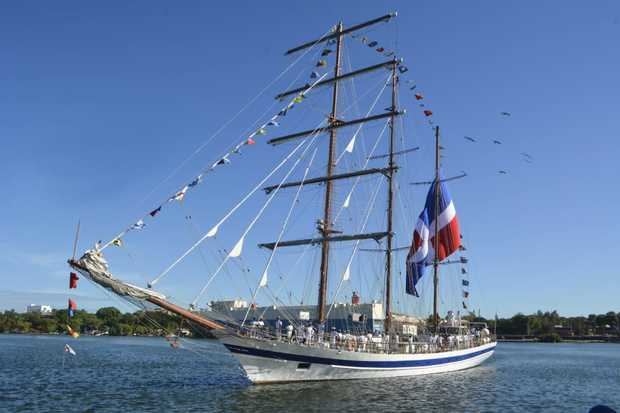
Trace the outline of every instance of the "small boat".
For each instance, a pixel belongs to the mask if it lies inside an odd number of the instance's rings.
[[[468,257],[453,258],[464,250],[455,210],[445,182],[464,177],[442,178],[440,128],[434,125],[434,179],[419,183],[429,186],[426,202],[415,227],[395,227],[394,220],[396,203],[398,159],[416,152],[420,148],[406,149],[397,138],[397,120],[406,112],[399,108],[397,96],[402,77],[408,70],[400,58],[365,35],[369,27],[395,19],[396,12],[346,28],[340,22],[319,38],[289,50],[286,54],[322,52],[308,83],[277,95],[278,100],[291,98],[290,103],[171,197],[104,245],[97,244],[78,259],[69,259],[69,265],[88,279],[141,308],[154,305],[182,317],[184,321],[205,328],[235,356],[252,383],[397,377],[457,371],[478,366],[493,355],[497,343],[486,324],[477,322],[453,309],[440,318],[439,282],[441,269],[444,265],[459,264],[464,275]],[[279,124],[289,111],[311,97],[313,91],[331,87],[331,105],[328,116],[315,128],[270,139],[270,145],[296,144],[292,151],[245,197],[180,257],[144,288],[116,278],[110,271],[104,252],[110,246],[122,246],[123,237],[144,227],[144,220],[153,219],[169,204],[182,200],[215,168],[228,163],[244,146],[255,144],[257,139]],[[288,162],[292,172],[302,160],[308,165],[298,181],[288,180],[290,172],[278,183],[263,188],[269,198],[233,247],[229,250],[190,307],[179,306],[154,288],[157,283],[202,243],[214,237],[232,214],[272,176],[273,172]],[[242,255],[245,239],[273,198],[286,188],[297,188],[296,194],[274,242],[258,244],[268,254],[264,268],[250,299],[236,318],[218,311],[214,305],[198,310],[198,300],[225,266]],[[248,319],[259,310],[256,304],[257,293],[278,281],[268,277],[270,266],[279,250],[297,247],[320,250],[320,266],[316,307],[293,309],[276,296],[271,309],[279,315],[267,321]],[[363,250],[383,261],[382,300],[373,303],[367,316],[359,312],[362,305],[354,300],[347,307],[346,326],[337,323],[332,315],[338,312],[338,296],[351,277],[352,264]],[[390,105],[384,112],[355,119],[348,118],[339,106],[341,83],[379,70],[387,73],[382,92],[390,89]],[[433,312],[428,320],[397,313],[393,308],[395,258],[401,250],[408,253],[403,262],[406,269],[406,300],[419,301],[419,283],[428,269],[432,268]],[[322,187],[324,194],[322,216],[316,222],[316,233],[306,238],[283,240],[287,225],[304,189]],[[389,59],[380,63],[343,73],[343,45],[346,37]],[[384,126],[372,149],[355,147],[355,140],[364,124],[383,121]],[[378,185],[366,198],[368,208],[352,206],[352,197],[362,177],[377,179]],[[385,188],[383,228],[367,231],[370,213],[374,209],[380,188]],[[343,209],[363,212],[356,232],[344,232],[344,224],[335,225]],[[321,143],[327,151],[325,176],[307,177]],[[347,253],[346,264],[341,273],[335,273],[332,258],[338,251],[333,244],[354,246]],[[343,171],[339,158],[360,150],[362,168]],[[353,126],[357,129],[338,157],[337,133]],[[394,247],[395,233],[414,234],[410,246]],[[335,212],[336,192],[346,182],[351,183],[340,209]],[[388,134],[384,155],[376,152],[385,130]],[[468,291],[463,290],[462,310],[467,310]],[[172,347],[178,347],[177,337],[165,337]],[[382,161],[385,165],[368,167],[370,161]],[[378,248],[362,249],[364,243],[371,243]],[[424,108],[424,115],[429,118],[433,112]],[[316,138],[327,134],[327,143]],[[463,279],[462,286],[468,286],[470,281]],[[333,57],[333,66],[326,62]],[[333,67],[333,74],[326,72]]]

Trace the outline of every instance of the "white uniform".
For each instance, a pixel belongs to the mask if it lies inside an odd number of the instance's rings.
[[[276,337],[279,342],[281,339],[282,326],[283,324],[281,320],[279,319],[277,320],[276,321]]]
[[[335,348],[336,346],[336,339],[338,335],[339,334],[335,331],[337,330],[332,330],[330,334],[330,344],[332,348]]]
[[[307,343],[310,344],[314,341],[314,329],[310,324],[307,328],[307,334],[306,339],[307,337]]]

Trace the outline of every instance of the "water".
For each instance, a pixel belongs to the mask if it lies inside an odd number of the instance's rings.
[[[455,373],[407,378],[251,386],[244,377],[234,358],[217,342],[206,340],[187,341],[182,349],[173,351],[162,338],[142,338],[82,337],[76,340],[57,336],[20,336],[0,335],[0,412],[240,412],[267,412],[386,411],[531,412],[535,411],[586,412],[595,404],[604,403],[620,411],[620,344],[563,344],[499,343],[495,356],[480,367]],[[77,353],[76,357],[63,353],[64,343],[69,343]]]

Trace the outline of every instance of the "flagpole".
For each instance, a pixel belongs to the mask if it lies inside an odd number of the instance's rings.
[[[439,329],[438,304],[439,265],[438,254],[438,249],[439,243],[438,234],[439,224],[438,226],[439,204],[439,185],[440,181],[439,174],[439,169],[440,165],[439,163],[440,157],[439,153],[440,149],[439,139],[439,127],[435,126],[435,184],[434,215],[433,220],[435,224],[434,235],[434,254],[433,267],[434,271],[433,282],[434,295],[433,306],[433,322],[435,334],[437,334]]]

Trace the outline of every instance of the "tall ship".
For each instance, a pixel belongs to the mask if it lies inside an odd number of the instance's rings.
[[[308,59],[307,80],[275,96],[281,105],[248,133],[170,195],[167,199],[105,243],[99,242],[78,257],[69,259],[69,266],[83,277],[142,309],[157,307],[174,314],[220,341],[237,360],[252,383],[397,377],[450,372],[478,366],[493,355],[497,342],[485,324],[474,322],[467,304],[469,280],[462,277],[468,259],[461,254],[465,250],[454,203],[448,191],[447,182],[462,176],[444,178],[439,126],[432,122],[432,113],[407,77],[408,68],[397,53],[372,38],[377,26],[393,21],[397,13],[392,13],[346,28],[341,21],[318,38],[288,50],[285,55],[297,56],[294,64]],[[124,248],[126,238],[146,233],[166,211],[187,198],[200,196],[199,189],[233,172],[229,163],[250,159],[257,145],[271,144],[277,160],[266,172],[254,171],[256,182],[218,216],[176,259],[143,286],[115,277],[104,253]],[[157,288],[165,278],[169,289],[175,290],[171,277],[184,260],[202,252],[239,216],[249,200],[267,196],[253,209],[240,234],[207,270],[203,286],[196,287],[197,297],[188,305],[182,305]],[[428,128],[429,180],[413,183],[428,190],[415,214],[403,205],[412,198],[401,194],[415,187],[396,180],[415,164],[406,158],[422,153],[402,131],[404,109],[400,107],[400,91],[415,93],[413,103]],[[240,283],[242,278],[252,281],[247,298],[205,301],[214,284],[224,277],[227,283]],[[351,99],[371,96],[365,115],[352,117],[351,105],[346,105],[343,86],[372,75],[380,78],[379,87],[349,88]],[[275,240],[255,246],[264,256],[256,275],[238,264],[249,248],[247,240],[260,229],[260,236],[272,233]],[[267,136],[283,129],[293,112],[300,106],[309,105],[313,127],[273,137]],[[378,62],[355,69],[345,51],[345,41],[382,59]],[[459,298],[450,309],[441,293],[454,286]],[[286,279],[310,298],[296,303]],[[441,275],[450,266],[461,270],[444,285]],[[406,309],[421,307],[424,299],[430,314],[408,314]],[[304,202],[304,193],[320,195],[320,202]],[[289,234],[302,227],[306,237],[295,237]],[[363,286],[366,276],[366,298],[353,285]],[[218,198],[229,196],[219,191]]]

